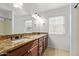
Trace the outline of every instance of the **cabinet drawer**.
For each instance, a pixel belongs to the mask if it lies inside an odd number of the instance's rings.
[[[33,41],[32,46],[33,47],[37,45],[38,45],[38,40],[34,40],[36,41]]]
[[[40,38],[39,41],[39,46],[43,46],[44,43],[43,38]]]

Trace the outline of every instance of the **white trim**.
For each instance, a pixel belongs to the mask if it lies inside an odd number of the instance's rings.
[[[14,12],[12,10],[12,34],[14,34]]]
[[[71,52],[72,46],[71,45],[72,45],[71,41],[72,43],[72,34],[71,36],[72,32],[72,17],[71,19],[72,15],[71,11],[72,12],[71,8],[72,8],[70,3],[70,55],[71,57],[72,55],[72,50]]]

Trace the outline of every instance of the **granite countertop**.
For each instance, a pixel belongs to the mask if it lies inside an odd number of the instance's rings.
[[[35,35],[25,36],[25,38],[21,40],[21,39],[16,40],[18,41],[13,41],[9,39],[1,40],[0,41],[0,56],[2,54],[6,54],[7,52],[17,48],[25,44],[34,40],[43,36],[48,35],[46,34],[39,34],[37,35],[36,33]]]
[[[7,41],[2,40],[4,41],[0,41],[0,56],[2,54],[6,54],[7,52],[17,48],[31,41],[33,41],[33,39],[20,39],[18,40],[23,40],[25,41],[15,42],[17,41],[12,41],[8,39],[5,40]]]
[[[33,35],[29,35],[31,36],[28,35],[23,37],[33,39],[37,39],[43,36],[47,35],[48,34],[35,34]]]

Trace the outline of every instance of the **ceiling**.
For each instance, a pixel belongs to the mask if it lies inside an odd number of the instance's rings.
[[[0,8],[3,9],[10,11],[14,11],[15,15],[26,15],[31,14],[35,12],[42,12],[47,11],[53,9],[59,8],[70,4],[66,3],[24,3],[22,8],[21,9],[19,8],[14,8],[12,3],[0,3]]]

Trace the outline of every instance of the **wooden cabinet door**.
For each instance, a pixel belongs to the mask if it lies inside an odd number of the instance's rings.
[[[33,47],[28,51],[28,56],[38,56],[38,45],[37,45]]]
[[[45,51],[46,41],[45,43],[46,39],[46,36],[44,36],[44,41],[43,39],[44,45],[44,49]]]
[[[43,53],[43,47],[41,47],[43,46],[39,47],[39,55],[40,57]]]
[[[48,35],[46,35],[45,42],[45,48],[47,48],[48,44]]]
[[[12,51],[7,53],[8,56],[20,56],[24,55],[26,51],[26,47],[24,46],[21,47],[16,49]]]
[[[28,55],[27,53],[23,56],[37,56],[38,54],[38,39],[37,39],[33,41],[31,47],[28,51]]]
[[[42,37],[40,38],[39,39],[39,55],[40,57],[43,53],[44,46],[43,37]]]
[[[28,44],[25,45],[20,47],[7,53],[7,56],[22,56],[26,53],[28,53],[26,52],[30,49],[31,45],[30,44],[26,45]]]

